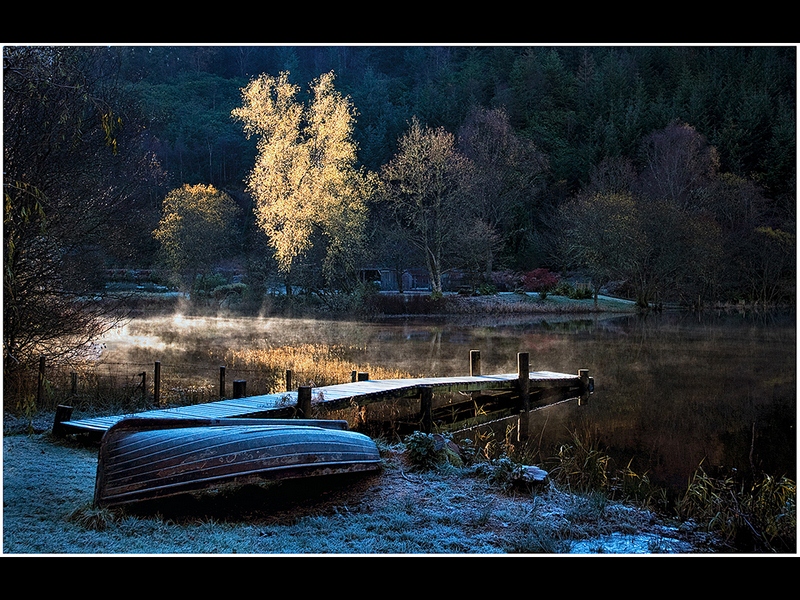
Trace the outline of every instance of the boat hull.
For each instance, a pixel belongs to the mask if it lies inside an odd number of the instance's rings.
[[[297,419],[236,419],[126,418],[105,431],[100,446],[94,500],[95,506],[104,507],[132,503],[212,488],[229,483],[244,483],[261,480],[296,478],[379,470],[380,456],[374,441],[365,435],[347,430],[347,422]]]

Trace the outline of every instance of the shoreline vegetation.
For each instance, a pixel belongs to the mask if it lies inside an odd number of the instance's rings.
[[[599,493],[575,493],[550,481],[536,488],[512,483],[509,459],[465,465],[438,461],[428,454],[429,465],[414,464],[419,458],[408,445],[379,443],[383,465],[378,475],[294,481],[273,484],[226,487],[215,492],[185,496],[123,509],[98,509],[90,506],[96,467],[96,449],[44,433],[4,436],[4,553],[22,555],[59,554],[129,554],[410,555],[541,554],[684,554],[728,551],[718,535],[704,531],[699,524],[663,518],[646,507],[612,500]]]
[[[43,414],[32,431],[3,432],[4,486],[3,553],[23,555],[180,554],[400,555],[549,554],[593,555],[614,554],[750,554],[796,554],[796,486],[792,480],[766,477],[748,490],[729,479],[714,479],[700,465],[683,494],[666,504],[661,492],[648,484],[647,477],[624,469],[615,470],[602,450],[575,438],[559,455],[542,464],[548,475],[544,481],[525,478],[532,465],[523,452],[502,452],[494,458],[471,453],[469,444],[455,444],[443,435],[416,433],[397,444],[378,439],[382,468],[375,475],[331,477],[273,483],[224,486],[218,489],[113,509],[99,509],[91,504],[97,461],[97,445],[52,436]]]

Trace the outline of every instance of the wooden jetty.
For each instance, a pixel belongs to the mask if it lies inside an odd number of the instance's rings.
[[[84,434],[97,439],[123,418],[231,419],[242,418],[341,418],[346,415],[352,429],[376,433],[376,427],[397,431],[458,430],[495,420],[516,416],[569,399],[577,399],[579,404],[586,402],[594,389],[594,381],[585,368],[573,374],[544,371],[530,371],[528,353],[517,354],[518,372],[514,373],[480,375],[480,352],[473,350],[470,354],[470,374],[464,376],[378,380],[369,380],[367,374],[360,374],[351,382],[319,387],[302,386],[286,392],[227,399],[195,405],[151,410],[134,414],[73,420],[71,407],[58,407],[53,429],[55,435]]]

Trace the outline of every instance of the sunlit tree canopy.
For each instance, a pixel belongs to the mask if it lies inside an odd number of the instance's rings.
[[[289,73],[283,72],[277,77],[262,74],[242,90],[242,106],[232,111],[233,117],[242,121],[245,135],[258,137],[256,162],[247,179],[247,188],[257,201],[255,209],[258,223],[268,236],[280,270],[286,274],[291,272],[295,261],[317,245],[324,246],[324,272],[328,280],[342,268],[352,268],[352,258],[362,243],[366,219],[371,177],[357,166],[357,148],[352,136],[356,113],[351,101],[335,90],[333,73],[324,74],[310,84],[310,101],[305,105],[298,99],[299,87],[289,82]]]
[[[209,185],[187,185],[172,191],[164,198],[161,218],[158,228],[152,233],[161,245],[163,256],[168,267],[182,278],[185,284],[191,284],[196,273],[211,266],[232,248],[234,237],[234,221],[240,209],[228,194]]]

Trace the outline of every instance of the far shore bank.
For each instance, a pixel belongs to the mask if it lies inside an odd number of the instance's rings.
[[[224,313],[233,316],[309,316],[313,315],[336,316],[354,316],[364,318],[431,316],[444,317],[448,316],[529,314],[534,315],[617,313],[634,313],[640,310],[633,300],[600,295],[596,303],[594,299],[575,299],[552,294],[542,297],[534,292],[522,293],[504,292],[488,295],[467,296],[449,292],[437,298],[429,292],[417,290],[404,292],[383,292],[352,302],[343,302],[339,299],[323,298],[300,294],[290,297],[283,294],[269,294],[259,303],[235,299],[212,300],[207,298],[193,299],[183,294],[133,294],[122,302],[122,308],[136,315],[180,312],[184,314],[206,315]]]
[[[461,319],[475,317],[484,318],[529,318],[533,319],[608,318],[652,312],[685,312],[763,313],[778,310],[794,310],[794,306],[766,306],[759,303],[746,303],[714,302],[699,308],[668,304],[642,308],[634,300],[607,295],[599,295],[596,301],[592,298],[573,298],[551,293],[543,297],[537,293],[501,292],[483,295],[464,295],[449,291],[436,298],[430,291],[415,290],[403,292],[381,292],[364,297],[334,296],[326,297],[302,294],[291,296],[279,293],[269,294],[255,302],[240,298],[213,299],[209,298],[192,299],[188,295],[177,292],[133,294],[124,299],[118,307],[129,318],[161,316],[177,314],[200,317],[219,316],[234,318],[258,317],[263,318],[312,318],[374,320],[405,318]]]

